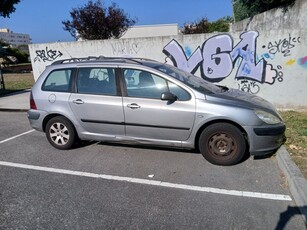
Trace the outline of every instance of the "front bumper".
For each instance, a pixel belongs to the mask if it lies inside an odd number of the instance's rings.
[[[253,126],[244,127],[248,135],[249,149],[250,154],[254,156],[260,156],[268,154],[273,152],[279,148],[285,141],[286,140],[285,135],[285,130],[286,128],[284,124],[280,124],[278,125],[272,125],[255,127]]]

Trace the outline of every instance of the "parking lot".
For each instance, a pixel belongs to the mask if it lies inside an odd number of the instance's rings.
[[[278,167],[275,157],[256,160],[250,158],[238,165],[230,167],[215,166],[207,162],[199,153],[192,151],[90,142],[86,142],[72,150],[66,151],[57,150],[48,143],[43,133],[33,131],[29,125],[25,112],[0,112],[0,229],[162,229],[305,229],[304,222],[297,209],[288,189],[286,181]]]

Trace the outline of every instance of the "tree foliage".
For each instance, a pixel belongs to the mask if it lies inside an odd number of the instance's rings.
[[[67,20],[62,22],[64,26],[64,30],[68,31],[73,37],[77,38],[82,37],[80,38],[90,40],[101,39],[118,38],[122,36],[130,26],[134,25],[137,19],[131,19],[123,10],[119,8],[117,4],[113,3],[109,7],[105,7],[103,3],[99,0],[95,2],[90,0],[84,7],[75,8],[74,7],[70,13],[72,20]]]
[[[26,52],[22,51],[17,48],[12,47],[11,48],[9,44],[0,40],[0,58],[3,58],[5,63],[27,63],[29,62],[29,54]]]
[[[269,10],[275,8],[282,8],[286,11],[289,7],[293,6],[296,0],[234,0],[232,1],[233,5],[235,18],[236,22],[244,19]]]
[[[4,17],[9,17],[11,13],[15,12],[16,8],[13,6],[21,1],[20,0],[1,0],[0,3],[0,16],[6,18]]]
[[[224,17],[212,22],[208,22],[210,21],[206,18],[204,17],[200,19],[200,20],[193,23],[185,23],[184,28],[183,26],[182,33],[185,34],[196,34],[203,33],[222,32],[228,32],[229,30],[229,25],[232,21],[232,18],[230,17]]]

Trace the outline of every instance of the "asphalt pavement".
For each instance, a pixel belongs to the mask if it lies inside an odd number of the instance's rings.
[[[277,154],[278,165],[287,178],[288,183],[290,192],[293,197],[296,204],[299,208],[307,224],[307,181],[299,169],[292,160],[289,154],[283,145],[278,151]],[[30,90],[26,90],[0,97],[0,111],[6,111],[19,112],[17,111],[23,112],[28,110],[30,106]]]

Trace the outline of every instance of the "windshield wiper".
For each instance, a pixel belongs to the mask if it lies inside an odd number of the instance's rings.
[[[221,90],[221,92],[226,92],[230,89],[228,87],[219,85],[215,85],[218,86]]]

